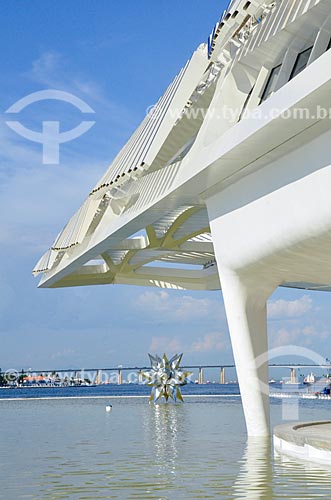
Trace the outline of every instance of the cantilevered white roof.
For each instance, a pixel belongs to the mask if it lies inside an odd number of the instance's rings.
[[[241,120],[241,111],[251,96],[251,109],[260,104],[261,92],[270,68],[286,53],[292,40],[298,45],[304,31],[306,39],[316,36],[323,20],[329,13],[328,0],[251,0],[233,0],[217,22],[206,44],[200,45],[191,58],[179,72],[159,100],[112,162],[102,177],[91,190],[83,204],[73,216],[34,269],[34,274],[44,273],[40,286],[66,286],[113,283],[133,284],[173,288],[216,289],[220,286],[205,199],[263,165],[266,155],[312,124],[307,121],[289,121],[279,124],[274,117],[257,120]],[[282,107],[291,106],[318,90],[314,79],[310,79],[311,89],[301,86],[292,87],[282,100]],[[310,287],[324,289],[328,285],[317,283]],[[231,119],[226,115],[227,108],[236,114]],[[268,109],[268,103],[264,103],[261,109]],[[295,281],[287,286],[300,286]]]

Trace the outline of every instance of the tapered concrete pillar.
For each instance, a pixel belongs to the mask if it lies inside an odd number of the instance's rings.
[[[230,334],[246,422],[248,436],[266,436],[270,434],[269,423],[268,365],[267,323],[266,318],[266,301],[270,291],[253,279],[248,280],[242,278],[235,272],[221,268],[219,270],[227,318]]]
[[[118,371],[118,385],[122,385],[123,381],[122,375],[122,371],[120,368]]]
[[[206,202],[217,265],[229,329],[248,435],[257,437],[270,435],[269,416],[268,354],[266,305],[267,299],[283,279],[282,271],[277,269],[270,257],[272,240],[267,230],[272,227],[265,215],[266,207],[256,207],[251,201],[256,194],[257,184],[246,177],[243,183],[239,182],[207,199]],[[275,238],[277,244],[279,239]]]
[[[221,368],[220,377],[220,384],[225,384],[225,368],[223,367]]]
[[[203,368],[201,367],[199,368],[198,379],[198,384],[202,384],[204,383],[203,376]]]
[[[97,370],[96,374],[95,383],[97,385],[99,385],[101,382],[101,370]]]
[[[297,383],[297,379],[296,370],[295,368],[291,368],[290,377],[290,382],[291,384],[295,384]]]

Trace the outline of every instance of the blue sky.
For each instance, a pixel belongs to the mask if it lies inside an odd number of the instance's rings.
[[[0,223],[0,368],[32,368],[34,369],[146,364],[148,352],[184,352],[185,363],[222,363],[232,361],[232,356],[221,292],[172,292],[124,286],[107,286],[52,290],[37,289],[37,280],[30,275],[33,266],[80,204],[144,116],[146,108],[155,102],[197,46],[206,39],[225,6],[224,1],[150,0],[118,2],[114,0],[90,0],[68,1],[32,0],[28,2],[13,0],[3,4],[1,23],[2,68],[0,79],[1,114]],[[5,110],[27,94],[45,89],[65,90],[81,98],[95,110],[95,126],[81,138],[60,146],[60,165],[42,165],[41,145],[20,137],[7,127]],[[269,337],[271,346],[294,344],[307,347],[329,357],[330,311],[331,295],[278,289],[271,298],[269,308]],[[20,121],[27,127],[39,131],[43,120],[59,120],[65,131],[81,122],[81,113],[68,104],[48,101],[32,105],[21,112]]]

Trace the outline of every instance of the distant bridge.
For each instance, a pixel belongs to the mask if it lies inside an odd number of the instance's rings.
[[[137,376],[136,381],[138,382],[142,382],[141,372],[151,369],[149,366],[112,366],[114,367],[99,368],[77,369],[78,368],[43,370],[21,370],[20,373],[24,373],[28,375],[35,375],[56,373],[69,375],[76,379],[84,377],[79,377],[79,374],[87,375],[96,374],[92,378],[94,383],[98,384],[102,383],[102,373],[116,373],[116,380],[112,382],[121,385],[123,382],[123,372],[130,372]],[[233,364],[222,364],[220,365],[186,365],[181,367],[182,369],[189,370],[198,370],[198,384],[204,384],[204,369],[220,369],[219,384],[226,384],[225,371],[227,369],[234,369],[237,367]],[[331,364],[325,364],[321,365],[313,364],[289,363],[276,364],[275,363],[267,365],[271,368],[286,368],[290,370],[290,382],[295,383],[297,380],[297,371],[303,368],[314,369],[322,369],[331,370]]]

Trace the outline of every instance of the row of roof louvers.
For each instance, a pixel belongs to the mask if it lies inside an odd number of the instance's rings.
[[[58,236],[49,250],[44,254],[35,267],[33,274],[35,275],[49,270],[59,261],[66,250],[82,242],[97,213],[102,200],[107,192],[114,187],[120,186],[128,180],[143,175],[151,166],[164,142],[180,117],[191,104],[191,99],[198,88],[200,93],[207,89],[211,81],[218,76],[219,70],[215,71],[215,64],[210,63],[207,45],[203,43],[193,54],[191,58],[178,74],[154,107],[148,114],[116,157],[101,179],[92,190],[88,197],[80,208],[69,221],[63,230]],[[231,1],[230,5],[241,3]]]

